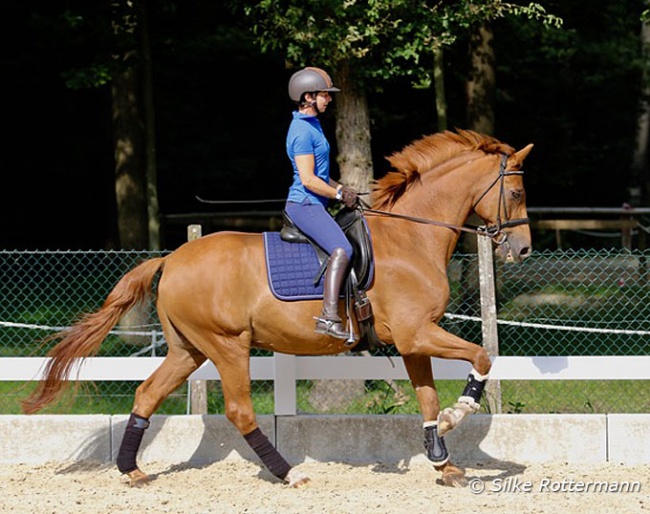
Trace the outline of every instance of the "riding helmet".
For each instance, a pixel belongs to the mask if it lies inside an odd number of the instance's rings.
[[[300,102],[303,94],[309,92],[317,92],[321,91],[332,92],[340,92],[339,88],[335,87],[328,73],[321,69],[316,67],[307,67],[296,72],[291,76],[288,87],[289,97],[296,102]]]

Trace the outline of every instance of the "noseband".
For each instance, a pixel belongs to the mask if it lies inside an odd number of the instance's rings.
[[[477,227],[478,231],[490,237],[497,245],[501,245],[507,241],[507,235],[502,229],[530,223],[530,218],[525,218],[509,219],[505,195],[505,177],[513,175],[524,175],[524,170],[514,171],[506,171],[507,160],[508,156],[506,154],[502,154],[500,167],[498,176],[480,196],[474,204],[472,208],[474,211],[480,202],[498,182],[499,184],[499,196],[496,223],[492,225]]]
[[[531,223],[529,218],[520,218],[512,220],[508,219],[508,215],[505,194],[505,177],[512,175],[524,175],[524,170],[514,171],[506,171],[507,158],[507,154],[502,154],[501,162],[498,176],[480,196],[474,204],[471,210],[474,210],[481,201],[498,182],[499,184],[499,198],[496,224],[492,225],[475,227],[463,226],[459,226],[439,221],[420,218],[409,216],[387,211],[376,210],[369,208],[361,201],[359,207],[362,212],[374,215],[397,218],[419,223],[441,226],[455,230],[459,230],[486,236],[490,237],[496,245],[501,245],[507,241],[507,235],[502,229]],[[505,220],[502,219],[502,210]]]

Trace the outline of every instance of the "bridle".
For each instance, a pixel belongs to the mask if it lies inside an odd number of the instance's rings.
[[[441,226],[448,228],[487,236],[491,238],[495,244],[500,245],[507,241],[507,235],[502,229],[530,223],[530,218],[525,218],[509,219],[505,195],[505,177],[513,175],[524,175],[524,170],[510,171],[506,171],[507,160],[508,156],[506,154],[502,154],[499,172],[497,177],[479,197],[473,205],[471,210],[474,210],[485,196],[489,193],[492,188],[499,184],[499,192],[498,209],[495,224],[475,227],[471,226],[460,226],[440,221],[420,218],[387,211],[374,210],[366,206],[360,201],[360,208],[362,212],[373,215],[397,218],[419,223]]]

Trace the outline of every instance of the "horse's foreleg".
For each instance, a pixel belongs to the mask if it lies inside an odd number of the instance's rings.
[[[441,471],[445,485],[454,486],[466,486],[467,482],[464,472],[450,461],[450,455],[445,442],[438,430],[438,419],[440,408],[438,395],[436,390],[429,356],[403,356],[404,363],[415,392],[423,418],[424,444],[427,457],[433,464],[436,470]]]
[[[416,341],[424,341],[419,343],[412,343],[409,348],[400,349],[402,354],[417,355],[425,355],[447,359],[463,360],[472,364],[472,369],[468,376],[466,385],[461,395],[452,407],[444,409],[437,417],[437,427],[438,435],[442,436],[459,425],[468,415],[477,412],[480,408],[480,401],[491,366],[491,362],[487,351],[481,346],[464,340],[448,332],[437,325],[429,325],[425,331],[417,334]]]
[[[136,459],[145,431],[149,425],[149,419],[163,400],[184,382],[191,373],[205,361],[205,357],[198,355],[193,356],[188,353],[179,353],[170,348],[170,352],[158,369],[145,381],[140,385],[136,391],[134,406],[126,427],[122,441],[120,446],[116,463],[119,471],[129,477],[131,486],[138,486],[146,484],[150,478],[137,467]]]

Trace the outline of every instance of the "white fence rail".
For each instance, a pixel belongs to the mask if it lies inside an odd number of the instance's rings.
[[[251,357],[251,380],[273,380],[275,389],[275,415],[296,415],[296,380],[354,379],[363,380],[404,380],[408,378],[402,359],[398,357],[358,356],[329,356],[307,357],[279,354],[268,357]],[[493,364],[490,379],[496,380],[650,380],[650,356],[560,356],[526,357],[500,356],[492,358]],[[162,362],[164,357],[93,357],[87,359],[73,370],[71,378],[86,381],[140,381],[146,379]],[[47,359],[34,357],[0,357],[0,381],[27,381],[40,379],[42,371]],[[465,362],[431,358],[434,374],[437,380],[465,379],[471,367]],[[212,363],[207,362],[190,376],[188,380],[220,380],[218,372]]]

